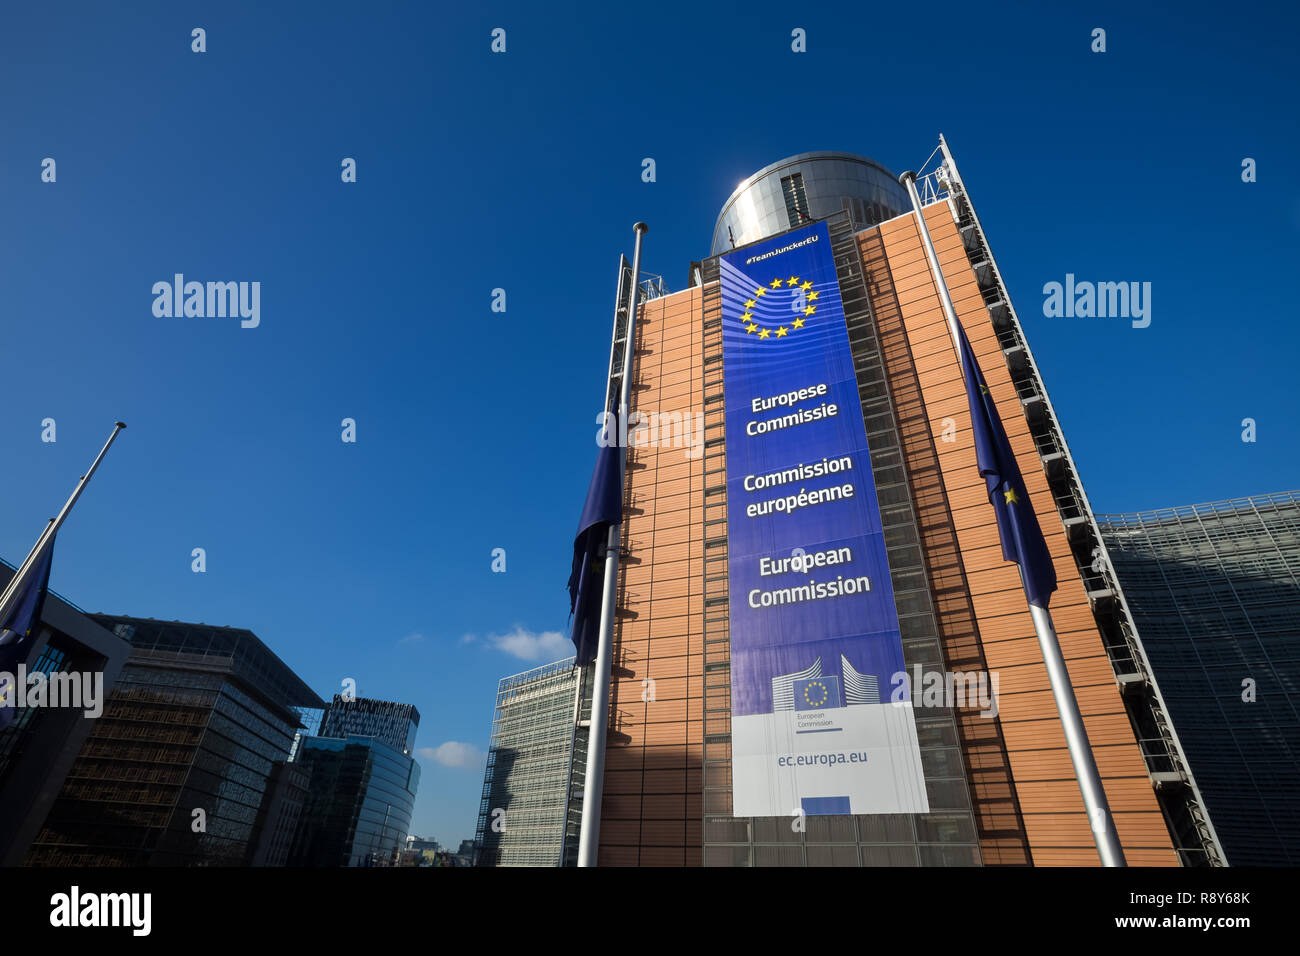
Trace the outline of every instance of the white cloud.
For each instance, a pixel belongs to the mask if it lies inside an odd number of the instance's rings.
[[[509,634],[492,636],[488,639],[494,647],[517,658],[528,661],[554,661],[570,656],[573,652],[572,644],[566,635],[556,631],[533,632],[517,626]]]
[[[475,769],[480,769],[486,757],[485,753],[471,744],[453,741],[447,741],[435,748],[427,747],[418,749],[418,755],[426,759],[433,760],[447,767]]]
[[[503,635],[493,634],[483,637],[468,632],[459,639],[461,644],[482,643],[522,660],[545,662],[556,661],[573,655],[573,646],[568,636],[560,632],[551,631],[535,632],[517,625],[513,630]]]
[[[405,636],[398,641],[398,645],[416,644],[424,642],[426,638],[424,634],[415,632]]]

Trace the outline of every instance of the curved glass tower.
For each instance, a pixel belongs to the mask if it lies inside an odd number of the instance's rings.
[[[892,172],[870,158],[844,152],[820,151],[797,154],[765,167],[741,183],[725,203],[715,225],[710,254],[716,255],[842,211],[847,211],[857,230],[869,227],[911,210],[909,197]]]

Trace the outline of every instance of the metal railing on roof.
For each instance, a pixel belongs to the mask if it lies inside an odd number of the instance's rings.
[[[640,291],[639,303],[671,294],[662,276],[642,273],[645,277],[640,279],[638,284]]]
[[[1110,525],[1140,525],[1239,512],[1250,513],[1262,506],[1274,506],[1300,503],[1300,490],[1236,498],[1136,512],[1127,512],[1095,515],[1099,523]]]

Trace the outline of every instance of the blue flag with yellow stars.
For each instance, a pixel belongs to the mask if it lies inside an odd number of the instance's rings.
[[[1029,603],[1047,609],[1051,594],[1057,587],[1056,573],[1040,527],[1028,496],[1016,458],[1011,448],[993,399],[962,327],[957,323],[964,378],[969,402],[979,471],[985,477],[990,500],[995,509],[1004,558],[1017,563],[1020,567]]]
[[[34,565],[25,585],[17,595],[5,620],[0,623],[0,729],[10,726],[15,717],[15,683],[18,665],[25,662],[32,645],[39,633],[42,612],[48,588],[54,542],[52,537]]]
[[[571,574],[568,585],[573,619],[571,636],[575,646],[576,664],[584,665],[594,660],[598,649],[604,563],[601,552],[608,539],[609,527],[620,521],[622,500],[620,449],[615,439],[613,444],[600,448],[574,542]],[[609,435],[617,436],[618,430],[616,422]]]

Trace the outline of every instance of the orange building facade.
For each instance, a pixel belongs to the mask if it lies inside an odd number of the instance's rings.
[[[973,707],[921,707],[916,714],[930,813],[784,818],[734,818],[731,813],[728,587],[720,293],[716,257],[692,266],[693,287],[641,302],[637,319],[631,408],[647,421],[673,424],[629,448],[599,852],[600,865],[1099,865],[1098,857],[1015,564],[1004,561],[984,481],[978,472],[962,375],[912,211],[864,228],[848,211],[828,216],[881,510],[907,665],[952,672],[997,674],[997,717]],[[952,301],[995,399],[1056,566],[1059,584],[1050,609],[1129,865],[1170,866],[1215,863],[1215,842],[1167,722],[1116,582],[1097,566],[1092,513],[964,186],[951,174],[923,209]]]

